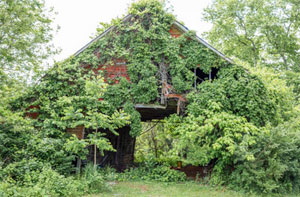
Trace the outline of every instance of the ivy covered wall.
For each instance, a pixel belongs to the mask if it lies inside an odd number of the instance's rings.
[[[142,0],[137,3],[133,3],[128,10],[128,17],[123,20],[113,20],[114,28],[99,39],[97,39],[79,54],[53,66],[34,88],[28,93],[27,97],[22,99],[26,104],[22,107],[39,106],[33,109],[38,111],[41,125],[60,130],[68,128],[74,128],[74,121],[78,126],[82,117],[86,115],[85,111],[94,103],[86,97],[86,80],[95,79],[97,75],[104,76],[107,85],[103,86],[103,93],[99,98],[99,104],[97,108],[104,114],[110,115],[120,108],[130,116],[131,136],[137,136],[141,131],[141,116],[135,108],[135,104],[140,103],[147,104],[152,103],[161,104],[161,89],[165,83],[171,86],[173,91],[187,96],[187,113],[200,114],[209,106],[211,101],[219,103],[226,112],[244,117],[250,122],[258,126],[263,126],[269,121],[276,124],[278,113],[278,105],[261,80],[244,69],[225,60],[206,46],[198,42],[194,32],[188,31],[176,36],[171,36],[170,31],[176,21],[175,16],[165,10],[163,4],[157,0]],[[217,79],[204,81],[194,88],[195,77],[194,68],[200,68],[202,72],[208,74],[213,68],[219,70],[216,74]],[[120,61],[123,66],[126,65],[126,70],[120,76],[107,77],[106,68],[114,66],[120,66]],[[72,110],[67,113],[72,113],[72,118],[66,118],[66,107],[72,106]],[[68,103],[61,98],[73,97]]]

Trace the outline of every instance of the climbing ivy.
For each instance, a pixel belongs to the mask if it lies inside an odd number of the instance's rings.
[[[131,129],[130,134],[137,137],[142,130],[140,113],[135,109],[135,104],[159,104],[161,100],[161,90],[165,82],[169,85],[174,93],[181,94],[187,98],[185,113],[180,116],[174,115],[166,120],[165,129],[172,134],[174,143],[173,150],[185,163],[207,165],[214,164],[214,176],[215,183],[222,184],[225,180],[223,174],[229,174],[239,165],[245,165],[256,162],[262,156],[257,154],[265,144],[269,144],[267,139],[271,131],[270,127],[275,126],[293,116],[290,90],[274,77],[253,72],[225,60],[209,48],[200,43],[194,32],[190,31],[184,32],[176,38],[169,33],[175,22],[175,17],[165,9],[162,2],[158,0],[140,0],[128,9],[128,15],[122,20],[112,20],[110,31],[97,30],[105,33],[96,38],[86,49],[66,60],[57,64],[48,70],[47,74],[24,96],[15,102],[14,108],[39,113],[38,119],[34,121],[34,126],[51,137],[61,138],[65,137],[62,131],[81,125],[94,130],[101,129],[107,129],[116,134],[115,130],[129,123]],[[65,149],[77,157],[84,158],[87,152],[84,148],[89,144],[95,144],[103,150],[112,150],[110,143],[101,132],[92,134],[86,140],[80,140],[74,137],[65,139],[66,143]],[[106,68],[112,67],[121,61],[125,62],[128,76],[116,76],[112,78],[107,77]],[[196,77],[194,71],[199,68],[203,73],[208,74],[212,71],[217,72],[213,78],[205,79],[195,87]],[[237,173],[234,177],[238,177],[248,184],[253,184],[246,175],[241,176]],[[273,139],[281,139],[279,134]],[[278,149],[270,147],[270,151]],[[287,145],[286,140],[282,144]]]
[[[113,28],[99,39],[97,39],[78,55],[56,65],[51,69],[47,73],[34,88],[27,98],[27,106],[32,105],[39,106],[40,120],[56,128],[64,129],[70,126],[65,119],[57,119],[63,117],[66,106],[61,100],[67,97],[72,97],[71,103],[77,107],[72,110],[74,115],[84,116],[87,106],[91,101],[82,96],[86,95],[85,84],[87,79],[91,79],[97,75],[105,77],[105,71],[99,70],[99,65],[106,67],[113,65],[119,60],[126,62],[127,72],[129,76],[129,80],[124,77],[117,77],[113,79],[106,78],[106,82],[109,84],[101,97],[101,101],[98,107],[102,113],[110,115],[121,109],[130,116],[131,136],[137,136],[141,130],[141,118],[134,105],[140,103],[146,104],[159,102],[162,85],[162,66],[166,69],[167,77],[166,82],[172,85],[173,91],[177,93],[186,94],[189,102],[187,113],[201,114],[201,111],[209,106],[208,101],[212,100],[221,103],[224,111],[244,117],[249,121],[258,126],[262,126],[270,122],[277,123],[277,108],[263,82],[257,77],[251,74],[241,67],[233,65],[222,58],[210,49],[197,41],[195,33],[191,31],[184,33],[177,38],[171,36],[170,30],[175,21],[175,17],[165,9],[162,2],[157,0],[142,0],[132,4],[128,11],[128,16],[121,20],[112,20]],[[204,73],[208,73],[214,68],[218,69],[217,79],[204,82],[199,85],[196,90],[193,86],[195,80],[194,69],[199,67]]]
[[[189,94],[188,97],[191,104],[188,107],[188,113],[200,115],[209,107],[211,101],[216,102],[221,104],[223,111],[235,114],[246,118],[250,122],[251,122],[257,126],[263,126],[267,123],[272,123],[276,125],[282,116],[277,113],[278,108],[276,107],[276,103],[272,100],[272,96],[263,83],[257,76],[251,74],[241,67],[235,66],[230,66],[221,69],[218,73],[218,78],[212,82],[206,81],[198,86],[197,90]]]

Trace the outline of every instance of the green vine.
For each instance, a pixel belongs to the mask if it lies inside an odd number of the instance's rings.
[[[198,109],[200,104],[204,109],[208,104],[207,100],[213,99],[222,103],[224,110],[245,117],[256,125],[264,125],[269,121],[277,121],[272,119],[276,111],[274,104],[268,97],[268,93],[262,82],[257,78],[246,72],[243,68],[232,65],[202,44],[197,41],[195,33],[191,31],[184,33],[177,38],[171,36],[169,31],[175,21],[175,17],[170,13],[166,12],[161,2],[157,0],[142,0],[129,7],[128,16],[123,20],[113,20],[114,28],[101,38],[95,41],[91,45],[78,55],[58,64],[48,71],[46,75],[39,84],[34,87],[27,100],[28,105],[39,105],[40,121],[48,120],[55,126],[65,129],[68,125],[63,121],[56,121],[62,116],[66,106],[60,104],[60,98],[65,97],[74,97],[72,102],[82,111],[78,112],[84,115],[86,106],[89,101],[81,96],[85,95],[85,81],[96,75],[102,75],[105,79],[106,73],[105,68],[115,65],[120,60],[126,62],[127,71],[129,80],[122,76],[117,76],[112,79],[106,78],[108,85],[102,96],[103,101],[98,107],[101,112],[108,115],[113,114],[116,110],[121,109],[130,116],[131,136],[137,136],[141,131],[141,118],[134,106],[138,103],[146,104],[159,102],[162,85],[160,66],[163,65],[167,70],[167,83],[171,85],[174,92],[184,94],[192,92],[189,101],[188,112]],[[193,84],[195,80],[194,69],[199,67],[204,73],[208,73],[214,68],[219,69],[218,79],[213,81],[207,81],[199,85],[197,91],[194,91]],[[100,72],[99,67],[104,68]],[[197,112],[201,114],[201,109]]]

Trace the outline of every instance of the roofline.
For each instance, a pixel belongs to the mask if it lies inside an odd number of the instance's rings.
[[[196,34],[196,40],[210,49],[222,58],[230,63],[234,64],[234,61],[227,57],[222,53],[212,46],[198,36]],[[185,33],[189,31],[189,29],[185,26],[179,22],[177,21],[175,21],[174,24],[178,27]]]
[[[112,26],[110,27],[101,34],[93,39],[88,43],[80,49],[75,53],[74,52],[74,56],[76,56],[83,52],[84,50],[90,46],[93,42],[97,41],[103,37],[108,33],[114,29],[115,27],[116,26]]]
[[[110,27],[102,33],[93,39],[88,43],[80,49],[75,53],[74,52],[74,56],[78,56],[81,53],[93,43],[97,41],[103,37],[114,29],[116,28],[116,26],[112,26]],[[234,64],[234,61],[227,57],[222,53],[209,44],[198,36],[196,34],[196,40],[202,44],[207,47],[222,58],[232,64]],[[184,33],[188,32],[189,30],[188,28],[179,22],[175,20],[175,21],[173,24],[180,28]],[[128,16],[124,17],[123,22],[124,22],[128,20],[133,16],[131,15],[126,15]]]
[[[88,43],[80,49],[75,53],[74,54],[73,56],[77,56],[81,53],[92,44],[92,43],[97,41],[103,37],[114,29],[116,28],[116,26],[112,26],[110,27],[102,33],[93,39]],[[124,22],[131,18],[132,15],[127,15],[122,21]]]

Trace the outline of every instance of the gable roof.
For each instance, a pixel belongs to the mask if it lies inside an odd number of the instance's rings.
[[[93,39],[88,43],[80,49],[75,53],[74,52],[74,56],[78,56],[81,53],[93,43],[105,36],[108,33],[115,29],[116,26],[112,26],[110,27],[102,33]],[[234,64],[233,60],[232,60],[216,49],[201,38],[200,37],[196,35],[196,40],[211,50],[219,56],[228,62],[232,64]],[[188,32],[189,30],[188,28],[176,20],[175,21],[173,24],[177,27],[184,33]],[[130,19],[132,15],[128,15],[121,21],[125,22]]]

